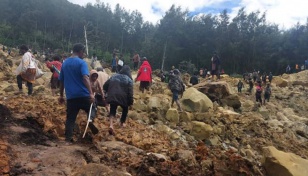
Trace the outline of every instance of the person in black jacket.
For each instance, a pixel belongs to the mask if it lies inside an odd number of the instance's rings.
[[[109,80],[107,80],[103,87],[103,88],[107,93],[107,97],[106,101],[110,104],[110,124],[109,133],[114,136],[113,121],[114,116],[115,118],[117,107],[121,105],[122,111],[123,109],[122,114],[120,121],[122,127],[125,127],[125,123],[128,112],[128,107],[132,105],[133,103],[133,81],[131,75],[131,71],[129,66],[125,65],[118,74],[113,75]]]
[[[197,78],[198,72],[193,73],[195,74],[190,78],[190,83],[193,85],[195,85],[199,83],[198,76]]]

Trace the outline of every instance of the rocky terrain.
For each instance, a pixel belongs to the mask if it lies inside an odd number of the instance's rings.
[[[33,96],[26,96],[26,88],[23,95],[14,95],[18,90],[14,73],[15,69],[20,61],[20,56],[9,56],[0,50],[0,175],[120,175],[134,176],[157,175],[192,175],[239,176],[251,175],[260,176],[264,175],[275,176],[308,175],[307,163],[308,149],[308,107],[307,103],[308,95],[308,71],[287,75],[275,76],[272,85],[272,98],[264,107],[255,103],[254,96],[246,93],[247,83],[243,93],[236,93],[236,86],[238,79],[224,75],[220,82],[209,82],[201,78],[201,83],[192,87],[187,84],[187,88],[181,100],[185,112],[178,112],[175,107],[170,107],[171,93],[167,88],[167,84],[161,83],[157,77],[149,92],[143,94],[138,91],[138,82],[134,86],[134,104],[128,115],[128,123],[126,129],[116,125],[115,136],[108,135],[108,123],[107,114],[103,108],[99,109],[99,114],[94,123],[101,131],[95,136],[89,131],[84,139],[81,138],[86,122],[86,115],[83,111],[79,113],[75,131],[76,144],[67,145],[63,142],[64,138],[65,106],[57,104],[57,97],[52,97],[49,86],[49,80],[51,73],[42,65],[45,75],[36,81]],[[190,77],[183,74],[183,79],[187,81]]]

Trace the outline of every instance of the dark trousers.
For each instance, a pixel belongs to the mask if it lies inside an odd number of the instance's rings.
[[[17,82],[19,90],[22,90],[22,83],[23,79],[20,74],[19,76],[18,74],[17,78]],[[28,90],[28,95],[31,95],[33,91],[33,84],[27,81],[26,86],[27,84]]]
[[[128,112],[128,106],[121,106],[122,110],[123,108],[122,115],[120,121],[121,123],[125,123]],[[115,104],[110,104],[110,115],[115,117],[117,108],[119,105]]]
[[[134,62],[134,66],[133,64],[134,70],[136,70],[138,69],[138,62]]]
[[[69,99],[67,101],[67,117],[65,125],[65,136],[67,141],[69,141],[71,140],[73,136],[73,132],[75,124],[76,118],[80,109],[84,110],[88,115],[91,104],[90,99],[89,97],[81,97],[83,98],[79,98]]]
[[[242,92],[241,89],[242,91],[242,87],[238,87],[238,92]]]

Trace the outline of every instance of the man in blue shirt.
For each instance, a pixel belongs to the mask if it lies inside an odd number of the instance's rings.
[[[73,142],[73,132],[76,118],[80,109],[84,110],[87,113],[89,113],[90,107],[94,100],[94,96],[90,84],[88,67],[86,61],[82,60],[84,53],[85,47],[81,44],[75,44],[73,48],[73,55],[65,60],[62,66],[61,71],[59,78],[60,82],[60,93],[59,102],[61,105],[65,101],[63,96],[64,92],[64,87],[66,95],[67,103],[67,117],[65,125],[65,136],[67,142]],[[91,121],[89,126],[93,134],[97,134],[98,130]]]

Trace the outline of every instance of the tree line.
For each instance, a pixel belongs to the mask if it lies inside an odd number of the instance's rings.
[[[88,4],[84,7],[70,3],[66,0],[2,0],[0,15],[0,43],[12,47],[22,44],[27,44],[34,50],[42,51],[48,48],[62,52],[69,52],[73,44],[78,42],[85,43],[84,36],[84,30],[86,28],[90,55],[94,53],[101,59],[109,62],[114,48],[123,54],[127,62],[136,50],[142,56],[147,56],[153,68],[161,68],[162,61],[165,51],[165,69],[169,70],[173,64],[176,68],[183,60],[193,64],[198,68],[205,67],[210,68],[212,53],[217,52],[221,59],[222,68],[228,73],[241,73],[255,69],[264,72],[283,73],[288,64],[293,67],[297,64],[302,65],[308,54],[308,22],[304,24],[296,23],[292,28],[284,30],[280,29],[277,24],[269,23],[266,19],[266,13],[255,12],[247,13],[243,7],[232,20],[226,9],[219,14],[213,14],[191,15],[189,11],[183,9],[179,6],[172,5],[162,18],[156,25],[144,20],[140,12],[127,10],[118,4],[113,8],[99,0],[94,4]]]

